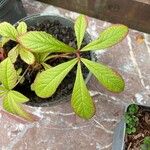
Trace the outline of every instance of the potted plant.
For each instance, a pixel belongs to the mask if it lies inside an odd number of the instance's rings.
[[[2,36],[1,45],[0,82],[1,80],[0,95],[3,100],[3,108],[9,112],[30,120],[31,116],[22,108],[21,104],[25,103],[37,106],[38,101],[44,102],[56,100],[69,96],[71,100],[71,105],[75,113],[82,118],[89,119],[95,114],[95,107],[84,80],[87,79],[89,70],[94,75],[103,86],[112,92],[118,93],[123,91],[125,86],[123,78],[117,72],[101,63],[99,63],[92,61],[92,56],[91,52],[95,50],[102,50],[116,44],[125,38],[128,32],[128,28],[126,26],[117,24],[110,27],[103,31],[97,39],[90,42],[86,30],[88,23],[86,16],[80,15],[76,20],[74,26],[72,22],[64,18],[56,16],[35,16],[27,18],[15,25],[17,28],[6,22],[0,23],[0,35]]]
[[[15,23],[22,18],[26,16],[26,14],[22,4],[22,1],[20,0],[1,0],[0,3],[0,19],[1,23],[3,21],[7,21],[11,23]]]
[[[117,148],[120,150],[150,150],[150,107],[146,106],[132,104],[128,106],[125,112],[124,116],[122,120],[118,125],[118,126],[115,131],[113,142],[113,150],[116,150]]]

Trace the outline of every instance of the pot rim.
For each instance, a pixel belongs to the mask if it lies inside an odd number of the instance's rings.
[[[132,103],[130,104],[126,106],[125,105],[124,113],[121,120],[117,125],[114,131],[113,140],[112,146],[112,150],[116,150],[116,148],[122,148],[119,150],[124,150],[125,143],[124,140],[125,142],[126,130],[126,124],[123,117],[125,113],[126,113],[129,106],[133,104],[135,104],[137,103]],[[150,109],[150,106],[147,106],[143,104],[144,105],[140,104],[138,104],[136,105],[138,106],[145,107],[149,109]]]

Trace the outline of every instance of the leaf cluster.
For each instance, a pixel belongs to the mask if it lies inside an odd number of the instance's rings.
[[[15,70],[14,66],[9,58],[6,58],[5,60],[0,63],[0,80],[2,84],[0,86],[0,97],[3,98],[3,108],[9,112],[22,117],[29,120],[33,120],[32,119],[28,112],[27,112],[23,109],[21,104],[25,103],[25,102],[29,101],[29,99],[20,93],[14,90],[13,89],[19,81],[20,78],[19,77],[16,70]]]
[[[115,71],[111,68],[101,63],[93,62],[84,58],[81,58],[81,53],[88,51],[101,50],[112,46],[118,43],[125,38],[128,32],[128,28],[125,26],[120,24],[109,27],[102,32],[97,39],[86,45],[85,47],[81,48],[82,42],[85,36],[85,34],[88,24],[87,18],[83,15],[80,15],[75,22],[74,28],[77,41],[77,50],[56,39],[51,35],[45,32],[37,31],[31,31],[27,32],[27,26],[25,22],[21,22],[16,28],[10,24],[6,22],[0,23],[0,34],[2,37],[1,43],[1,47],[10,40],[16,41],[17,43],[16,47],[9,51],[8,56],[5,60],[1,62],[0,72],[0,80],[2,84],[0,91],[4,97],[4,108],[8,111],[17,115],[24,116],[20,109],[16,108],[16,104],[25,102],[22,98],[21,93],[16,95],[19,97],[15,99],[16,96],[14,91],[12,92],[13,88],[20,82],[23,77],[17,76],[16,70],[14,68],[14,61],[15,63],[19,54],[21,59],[30,66],[41,66],[45,69],[39,70],[42,71],[38,73],[33,84],[31,85],[31,89],[35,91],[36,95],[43,98],[51,97],[56,91],[58,87],[62,81],[77,63],[77,68],[76,79],[74,85],[71,101],[71,105],[76,114],[81,117],[86,119],[90,119],[95,113],[95,106],[91,97],[84,81],[82,71],[81,64],[85,65],[97,79],[100,84],[110,91],[118,93],[123,91],[125,86],[123,78]],[[46,63],[47,60],[52,59],[59,57],[65,57],[70,58],[70,60],[54,67],[53,67]],[[71,54],[76,54],[76,58],[71,59]],[[15,102],[15,106],[11,104]],[[26,71],[22,74],[25,75]],[[28,99],[26,97],[26,102]]]
[[[150,150],[150,136],[146,136],[148,137],[145,137],[142,145],[141,146],[141,150]]]
[[[126,113],[125,114],[126,129],[127,134],[131,134],[135,133],[138,125],[139,120],[137,116],[138,110],[139,109],[137,105],[135,104],[131,104],[128,108]]]

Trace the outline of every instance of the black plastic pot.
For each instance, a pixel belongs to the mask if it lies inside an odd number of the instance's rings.
[[[34,26],[41,23],[46,20],[49,20],[53,22],[53,21],[58,20],[62,25],[67,26],[72,28],[74,27],[74,23],[73,21],[63,17],[51,15],[42,15],[38,14],[38,15],[29,16],[22,19],[15,24],[15,27],[19,22],[23,21],[26,22],[28,26]],[[65,96],[59,97],[59,99],[55,101],[53,101],[50,99],[45,102],[41,104],[40,105],[41,106],[43,107],[44,106],[50,106],[59,102],[62,102],[67,101],[71,99],[71,95],[69,95]],[[85,36],[85,40],[88,44],[91,40],[91,39],[88,33],[86,32]],[[91,72],[90,74],[89,72],[85,80],[86,84],[88,82],[91,76]],[[91,54],[91,59],[94,60],[95,60],[94,54],[92,52]],[[34,106],[39,106],[39,105],[39,104],[35,105],[34,103]],[[29,102],[29,106],[30,105],[32,106],[32,102],[31,105]]]
[[[112,150],[125,150],[125,144],[126,130],[126,124],[123,118],[122,119],[118,124],[114,132],[113,141],[112,146]],[[141,105],[137,105],[140,106],[142,106],[143,109],[147,111],[150,111],[150,107]],[[130,105],[125,109],[125,112],[127,112],[127,110]]]
[[[15,23],[22,18],[26,16],[26,14],[22,4],[22,1],[20,0],[0,0],[0,22],[5,21],[12,23]]]

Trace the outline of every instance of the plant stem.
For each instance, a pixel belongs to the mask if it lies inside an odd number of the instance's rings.
[[[65,58],[74,58],[71,56],[67,56],[71,53],[65,53],[67,54],[63,54],[57,55],[59,54],[55,55],[52,55],[46,58],[45,61],[49,60],[49,59],[62,57]]]
[[[78,59],[79,62],[81,58],[80,54],[80,50],[77,50],[76,55]]]
[[[28,66],[24,72],[15,85],[16,87],[18,85],[24,76],[27,72],[30,66]]]

